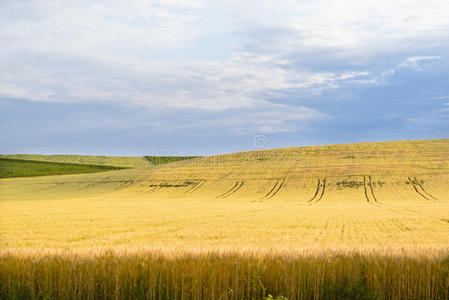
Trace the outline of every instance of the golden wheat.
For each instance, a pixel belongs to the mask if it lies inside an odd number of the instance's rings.
[[[123,278],[135,278],[123,268],[127,263],[132,270],[142,265],[155,273],[145,273],[144,280],[153,280],[160,263],[168,268],[157,289],[168,289],[162,293],[146,290],[154,298],[178,298],[183,295],[188,298],[217,297],[230,288],[240,297],[260,298],[266,286],[270,293],[304,299],[327,297],[332,289],[336,295],[345,295],[344,286],[355,284],[354,290],[374,297],[379,293],[381,298],[447,299],[447,247],[449,243],[449,140],[430,140],[303,147],[239,153],[197,159],[148,168],[133,169],[83,175],[70,175],[0,180],[0,246],[4,251],[2,257],[3,276],[12,282],[7,291],[21,291],[12,276],[26,276],[18,269],[21,263],[40,272],[46,268],[64,281],[64,287],[55,286],[55,281],[39,283],[38,277],[20,277],[27,292],[29,287],[41,284],[45,294],[59,293],[79,293],[79,298],[97,297],[98,290],[92,286],[67,287],[78,279],[66,275],[70,268],[80,268],[83,282],[93,285],[88,269],[99,273],[102,289],[119,299],[123,293],[138,293],[133,282]],[[84,251],[88,258],[79,261],[80,255],[49,255],[41,254],[54,249]],[[109,254],[90,256],[93,249],[128,251],[135,248],[148,249],[132,254]],[[117,278],[108,278],[104,272],[103,258],[110,261]],[[392,253],[397,247],[414,256]],[[182,272],[173,263],[177,258],[183,263]],[[188,289],[184,290],[183,276],[188,276]],[[23,251],[31,251],[29,256],[15,255]],[[168,252],[177,254],[171,260],[166,257]],[[277,255],[266,255],[267,248]],[[246,271],[236,271],[234,264]],[[121,277],[125,286],[116,283]],[[313,260],[309,253],[318,253]],[[239,298],[226,294],[225,298]],[[263,269],[263,280],[258,275]]]
[[[172,252],[163,250],[159,251],[41,252],[4,252],[0,254],[0,298],[9,299],[210,299],[260,299],[269,295],[277,296],[282,295],[291,299],[447,299],[449,295],[449,257],[446,251],[421,251],[418,256],[406,252],[344,251],[307,251],[291,253],[265,252],[208,252],[192,253],[180,251]]]

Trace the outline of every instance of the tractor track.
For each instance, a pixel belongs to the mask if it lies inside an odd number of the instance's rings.
[[[307,201],[310,202],[311,202],[315,199],[319,192],[320,188],[320,179],[318,179],[317,183],[317,187],[315,193],[311,199]]]
[[[89,183],[78,190],[82,191],[87,190],[91,188],[97,187],[103,184],[107,184],[108,183],[107,181],[103,182],[104,181],[98,181],[100,182],[95,182]]]
[[[187,190],[183,192],[183,194],[187,194],[195,192],[197,190],[201,187],[206,183],[206,180],[201,180],[197,182],[196,181],[196,185],[195,183],[194,186]]]
[[[87,189],[91,187],[92,186],[94,185],[91,183],[87,183],[89,184],[85,185],[78,189],[78,190],[82,191]]]
[[[374,193],[374,189],[373,188],[371,176],[368,176],[369,182],[370,191],[373,198],[376,203],[380,203],[379,202],[376,197]]]
[[[315,203],[318,202],[323,198],[326,186],[326,179],[323,180],[323,181],[321,194],[320,194],[319,198],[315,201]]]
[[[426,191],[423,187],[422,185],[417,178],[418,177],[414,177],[415,183],[420,187],[421,191],[427,195],[428,196],[435,200],[437,200],[437,198],[436,198],[431,194]]]
[[[414,181],[409,175],[408,179],[409,183],[410,183],[417,194],[418,194],[425,199],[429,201],[431,201],[435,202],[434,197],[432,196],[430,196],[434,199],[432,199],[425,195],[428,193],[423,190],[421,183],[420,185],[418,181],[415,176],[414,179]],[[422,192],[420,191],[421,189],[422,191]]]
[[[192,187],[185,191],[180,195],[177,197],[175,198],[182,198],[187,195],[193,193],[202,187],[206,182],[206,180],[199,180],[201,181],[197,181]]]
[[[370,200],[368,196],[366,184],[366,180],[365,176],[363,176],[364,188],[364,194],[367,202],[370,203]]]
[[[317,188],[314,195],[313,196],[307,203],[310,205],[314,204],[320,201],[323,197],[325,192],[326,186],[326,179],[323,179],[321,182],[321,179],[318,179],[317,182]]]
[[[267,200],[273,198],[280,190],[284,184],[285,182],[285,178],[281,178],[283,179],[278,179],[270,191],[263,197],[259,200]]]
[[[114,188],[114,190],[121,190],[126,188],[132,184],[133,184],[133,181],[131,180],[123,182],[121,184]]]
[[[245,181],[240,181],[242,182],[236,181],[234,185],[231,189],[228,190],[224,193],[216,197],[217,199],[219,198],[223,199],[228,197],[235,193],[237,191],[244,185]]]
[[[145,193],[153,193],[162,189],[162,187],[160,186],[150,186],[150,190]]]
[[[378,202],[376,197],[375,197],[373,188],[372,183],[371,176],[369,176],[365,175],[364,177],[363,175],[364,192],[366,200],[369,204],[379,203]]]
[[[177,181],[176,184],[162,183],[149,185],[150,189],[150,190],[145,193],[152,193],[160,190],[164,188],[176,188],[188,186],[193,185],[190,189],[184,192],[184,193],[193,192],[192,190],[196,188],[199,188],[200,183],[202,183],[201,186],[205,183],[205,180],[200,180],[195,182],[181,181]]]

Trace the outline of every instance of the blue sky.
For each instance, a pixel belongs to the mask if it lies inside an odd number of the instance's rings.
[[[0,1],[0,153],[147,155],[150,144],[154,154],[204,155],[255,149],[254,135],[267,136],[266,148],[336,143],[413,139],[449,138],[449,2],[439,0],[297,1],[219,1],[199,0],[61,1]]]

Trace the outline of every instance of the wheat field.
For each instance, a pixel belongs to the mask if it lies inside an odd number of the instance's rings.
[[[360,297],[344,289],[353,280],[357,291],[369,298],[386,298],[447,299],[449,284],[449,140],[420,141],[383,142],[288,148],[227,154],[153,166],[91,174],[7,179],[0,180],[0,243],[3,282],[14,282],[15,275],[27,282],[39,282],[38,277],[28,278],[18,268],[22,263],[35,270],[47,260],[49,268],[66,265],[55,278],[63,278],[79,256],[87,257],[77,267],[88,266],[104,275],[99,284],[103,287],[118,281],[105,278],[103,255],[116,267],[134,261],[134,267],[151,268],[151,264],[145,264],[145,257],[163,264],[165,268],[173,264],[172,256],[200,272],[198,276],[167,270],[172,284],[165,283],[165,294],[152,294],[154,290],[145,290],[141,298],[169,299],[173,298],[201,299],[220,296],[227,299],[260,298],[270,293],[301,299]],[[118,294],[97,295],[98,288],[79,286],[63,292],[70,299],[76,290],[80,298],[123,298]],[[245,269],[245,280],[260,280],[258,284],[240,283],[255,287],[249,292],[229,278],[233,263]],[[199,290],[175,292],[190,280],[201,280],[206,286]],[[43,294],[56,296],[57,283],[51,281],[39,285]],[[5,287],[2,283],[2,293],[26,291],[31,295],[39,289]],[[228,282],[223,285],[203,281],[209,276]],[[134,285],[123,287],[129,293],[135,293],[137,286],[148,286],[142,283]],[[261,272],[272,265],[279,269],[272,272]],[[398,270],[405,270],[407,276],[394,276]],[[355,273],[344,275],[352,266]],[[79,276],[88,276],[90,272],[82,271]],[[236,292],[222,294],[228,288]],[[143,278],[150,280],[150,272]]]

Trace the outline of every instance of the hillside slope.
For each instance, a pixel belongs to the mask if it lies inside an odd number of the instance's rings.
[[[0,230],[2,247],[100,247],[105,246],[162,247],[241,248],[356,247],[446,247],[449,243],[449,140],[385,142],[288,148],[229,154],[183,161],[154,167],[113,171],[103,173],[0,180],[0,219],[3,223]]]
[[[84,164],[99,165],[109,166],[130,168],[135,167],[143,167],[148,166],[153,164],[143,157],[136,157],[114,156],[102,156],[80,155],[44,155],[22,154],[11,154],[9,155],[0,155],[0,158],[15,159],[29,160],[50,162],[65,163]]]

